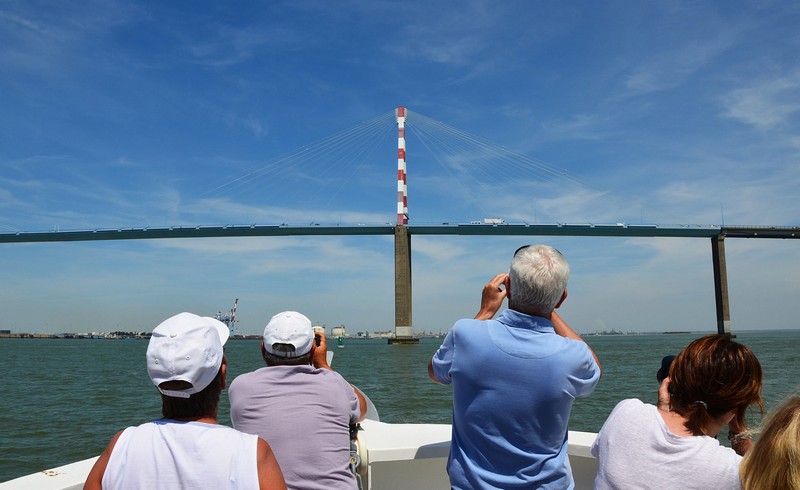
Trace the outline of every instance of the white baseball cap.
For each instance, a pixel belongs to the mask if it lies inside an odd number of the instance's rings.
[[[267,352],[278,357],[291,358],[302,356],[310,352],[314,338],[314,333],[311,321],[303,314],[293,311],[284,311],[273,316],[265,328],[263,335],[264,347]]]
[[[147,350],[147,370],[152,381],[163,395],[172,397],[187,398],[192,394],[202,391],[214,380],[221,366],[223,357],[223,347],[229,336],[228,326],[211,317],[203,317],[187,312],[183,312],[165,320],[154,329]],[[186,381],[193,386],[183,390],[169,390],[158,387],[166,381]]]

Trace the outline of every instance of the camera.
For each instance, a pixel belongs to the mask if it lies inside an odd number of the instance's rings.
[[[314,326],[313,329],[316,346],[320,346],[321,342],[321,337],[325,335],[325,328],[321,326]]]

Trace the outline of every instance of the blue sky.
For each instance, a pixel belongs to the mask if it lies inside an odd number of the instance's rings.
[[[56,2],[19,0],[0,4],[0,231],[237,224],[395,222],[396,131],[390,116],[396,106],[408,106],[409,215],[412,223],[464,222],[493,215],[515,222],[636,222],[665,224],[800,225],[800,29],[798,2],[616,2],[384,1],[158,2],[104,1]],[[393,243],[390,237],[283,237],[1,245],[0,278],[3,284],[1,328],[39,332],[146,330],[180,310],[209,315],[230,308],[238,296],[241,333],[260,333],[270,315],[293,308],[328,326],[345,324],[350,332],[393,328]],[[476,313],[483,283],[508,267],[511,252],[524,242],[545,242],[560,248],[571,263],[570,297],[560,312],[580,333],[608,329],[651,331],[716,329],[710,242],[705,239],[649,239],[546,237],[418,237],[413,237],[413,321],[416,331],[446,331],[455,320]],[[800,297],[800,244],[796,240],[726,240],[733,329],[800,328],[794,307]],[[512,155],[507,161],[483,160],[477,149],[467,158],[443,138],[438,153],[422,140],[434,120],[493,145],[480,148]],[[543,169],[554,169],[559,178],[541,179]]]

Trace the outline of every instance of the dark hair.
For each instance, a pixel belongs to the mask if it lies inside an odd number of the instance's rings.
[[[223,387],[222,376],[222,371],[221,367],[216,376],[208,386],[199,392],[193,394],[188,398],[172,397],[161,394],[162,402],[162,414],[165,418],[172,419],[195,419],[205,417],[212,417],[216,418],[220,396]],[[167,389],[184,389],[190,386],[189,382],[181,381],[169,381],[161,384],[160,387]]]
[[[745,417],[748,406],[756,403],[763,414],[763,404],[761,399],[762,379],[762,371],[759,361],[750,349],[724,335],[709,335],[693,341],[676,356],[669,369],[670,383],[669,388],[671,409],[687,419],[686,427],[696,435],[704,434],[704,428],[731,410],[735,410],[735,417],[741,425],[745,425]]]

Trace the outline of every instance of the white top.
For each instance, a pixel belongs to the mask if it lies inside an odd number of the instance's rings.
[[[242,433],[226,426],[193,422],[178,422],[173,420],[164,419],[125,429],[115,444],[102,480],[103,490],[124,489],[254,489],[259,487],[257,468],[257,436]]]
[[[594,485],[595,489],[740,489],[738,466],[742,458],[731,449],[720,445],[716,439],[706,436],[681,437],[670,432],[656,407],[636,399],[627,399],[618,403],[602,427],[592,447],[592,454],[599,459]]]

